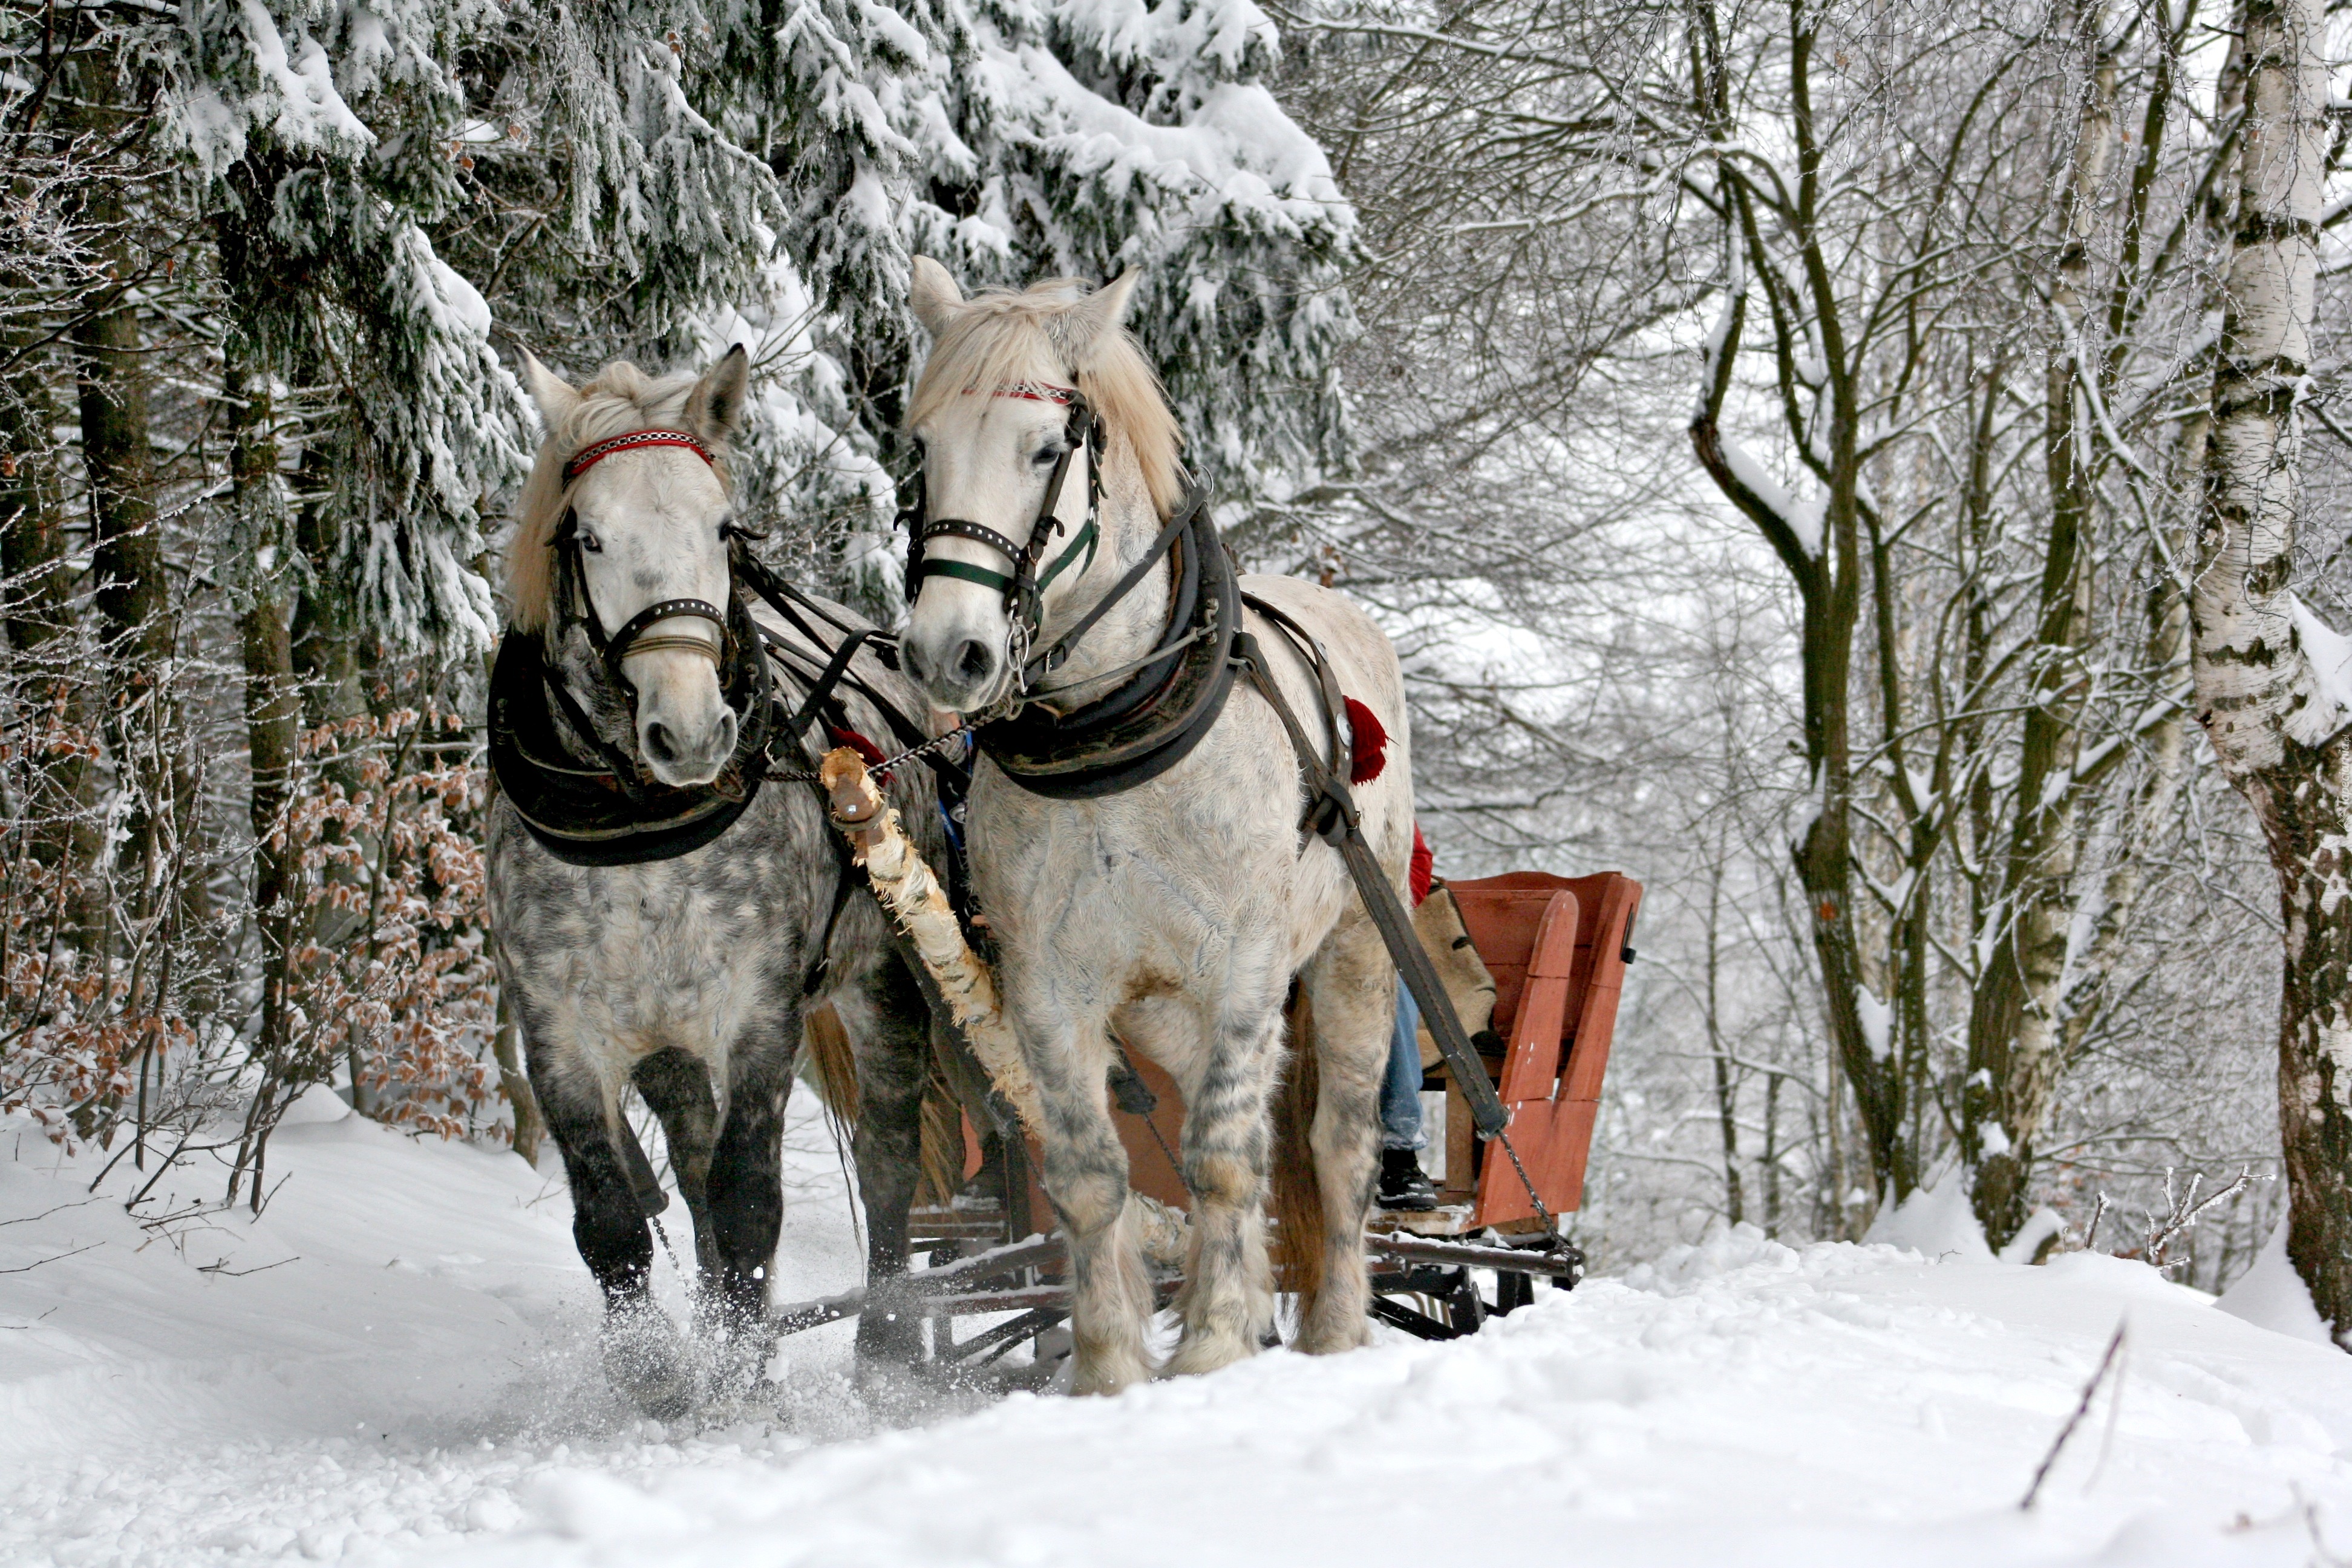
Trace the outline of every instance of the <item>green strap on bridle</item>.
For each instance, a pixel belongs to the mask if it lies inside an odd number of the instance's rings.
[[[1036,581],[1036,590],[1041,595],[1083,548],[1087,562],[1080,569],[1081,574],[1093,563],[1099,537],[1099,530],[1097,521],[1091,516],[1073,538],[1070,543],[1053,561]]]
[[[1008,592],[1013,581],[1010,575],[979,565],[950,560],[926,559],[920,564],[921,576],[946,576],[970,582],[999,593]],[[1069,544],[1055,557],[1036,582],[1035,588],[1041,595],[1083,550],[1086,559],[1080,573],[1092,565],[1099,541],[1099,527],[1091,518],[1076,534]]]

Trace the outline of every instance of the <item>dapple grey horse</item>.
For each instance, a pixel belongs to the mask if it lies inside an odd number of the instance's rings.
[[[567,864],[536,837],[503,794],[488,825],[488,897],[505,985],[520,1018],[533,1087],[565,1163],[579,1249],[605,1297],[604,1358],[614,1383],[652,1414],[676,1415],[695,1399],[693,1360],[651,1298],[646,1160],[624,1123],[624,1093],[634,1085],[661,1121],[677,1187],[693,1218],[700,1327],[733,1380],[756,1376],[769,1342],[761,1328],[782,1218],[781,1130],[805,1010],[830,1002],[856,1047],[861,1102],[855,1149],[876,1279],[905,1268],[907,1213],[918,1178],[920,1093],[929,1071],[929,1014],[869,896],[840,893],[837,838],[809,785],[771,779],[717,840],[673,858],[613,866]],[[725,452],[745,397],[748,363],[739,347],[703,376],[652,377],[616,363],[576,390],[526,355],[526,373],[547,428],[509,552],[510,637],[539,638],[547,678],[562,682],[596,734],[583,735],[554,712],[564,751],[587,773],[614,757],[675,790],[709,786],[730,762],[744,716],[729,707],[717,673],[721,627],[688,612],[658,619],[611,662],[596,646],[667,600],[729,605],[731,515]],[[921,766],[906,766],[894,791],[911,834],[934,855],[942,837]],[[859,1352],[887,1361],[913,1355],[916,1323],[875,1311],[860,1323]],[[906,714],[924,711],[904,680],[862,654],[854,672]],[[626,447],[567,478],[575,453],[643,431],[683,433],[694,441]],[[563,615],[565,551],[573,550],[589,604]],[[891,733],[867,702],[850,700],[851,726],[870,736]],[[763,608],[763,623],[822,663],[822,652]],[[803,765],[788,742],[775,749],[779,767]]]

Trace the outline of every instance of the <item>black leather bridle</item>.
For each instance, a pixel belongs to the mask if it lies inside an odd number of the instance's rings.
[[[614,633],[606,634],[588,590],[576,514],[569,508],[548,542],[556,558],[549,645],[560,644],[570,626],[580,626],[611,686],[619,692],[633,720],[639,694],[622,668],[628,654],[667,649],[692,651],[713,659],[724,693],[738,720],[738,746],[730,763],[739,785],[756,790],[756,775],[764,769],[772,687],[761,637],[736,583],[743,562],[741,531],[729,527],[730,588],[725,607],[688,596],[661,600],[636,613]],[[572,730],[600,754],[617,790],[632,802],[676,793],[647,781],[636,757],[605,738],[556,668],[547,668],[545,687]],[[567,462],[562,474],[567,489],[585,470],[615,453],[655,447],[684,447],[716,466],[710,450],[698,437],[683,430],[650,428],[630,432],[585,447]],[[677,618],[708,620],[720,634],[715,644],[701,637],[653,631],[661,622]]]
[[[709,658],[723,671],[731,660],[735,635],[727,612],[707,601],[685,596],[657,601],[633,616],[618,631],[607,637],[588,591],[576,513],[569,508],[549,542],[558,556],[557,624],[580,623],[611,681],[624,693],[634,714],[637,692],[623,672],[623,662],[629,654],[666,650],[693,651]],[[686,447],[715,467],[712,453],[698,437],[681,430],[650,428],[630,432],[585,447],[564,465],[563,480],[567,489],[598,462],[617,453],[656,447]],[[719,633],[718,643],[673,633],[646,636],[657,623],[677,617],[708,620]],[[732,600],[732,549],[730,534],[730,595]]]
[[[994,529],[966,519],[929,519],[926,480],[918,473],[913,504],[900,515],[909,539],[903,588],[906,601],[911,608],[927,576],[948,576],[999,591],[1004,598],[1013,668],[1022,674],[1027,648],[1038,633],[1043,592],[1083,553],[1082,572],[1092,563],[1099,545],[1103,427],[1087,401],[1076,388],[1022,381],[993,389],[992,395],[1055,404],[1069,409],[1065,438],[1025,542],[1018,542]],[[1072,460],[1082,449],[1087,455],[1087,508],[1068,545],[1048,563],[1043,559],[1051,543],[1066,526],[1057,510]],[[1009,574],[965,562],[928,558],[928,544],[939,538],[960,538],[983,544],[1004,557],[1013,569]]]

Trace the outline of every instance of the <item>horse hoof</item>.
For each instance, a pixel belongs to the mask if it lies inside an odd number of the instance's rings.
[[[774,1346],[772,1338],[755,1328],[724,1324],[706,1331],[701,1342],[709,1366],[709,1383],[715,1392],[738,1399],[754,1395],[762,1384]]]
[[[647,1415],[667,1423],[690,1414],[695,1405],[694,1379],[681,1350],[676,1327],[657,1310],[647,1308],[608,1315],[603,1330],[603,1356],[607,1377],[613,1386]]]
[[[1068,1391],[1074,1396],[1115,1394],[1134,1384],[1151,1381],[1155,1370],[1143,1357],[1133,1355],[1113,1355],[1089,1359],[1083,1352],[1073,1358]]]
[[[1261,1347],[1254,1336],[1238,1336],[1227,1333],[1210,1333],[1184,1336],[1160,1374],[1168,1378],[1202,1375],[1216,1372],[1258,1353]]]
[[[870,1308],[860,1316],[855,1342],[856,1356],[861,1367],[908,1367],[923,1359],[923,1343],[920,1320],[909,1312]]]

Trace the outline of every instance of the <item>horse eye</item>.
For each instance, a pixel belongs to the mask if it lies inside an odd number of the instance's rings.
[[[1041,467],[1049,467],[1062,456],[1062,449],[1055,446],[1048,446],[1039,450],[1033,458],[1034,463]]]
[[[579,543],[583,551],[590,553],[602,553],[602,542],[593,534],[583,532],[579,535]]]

